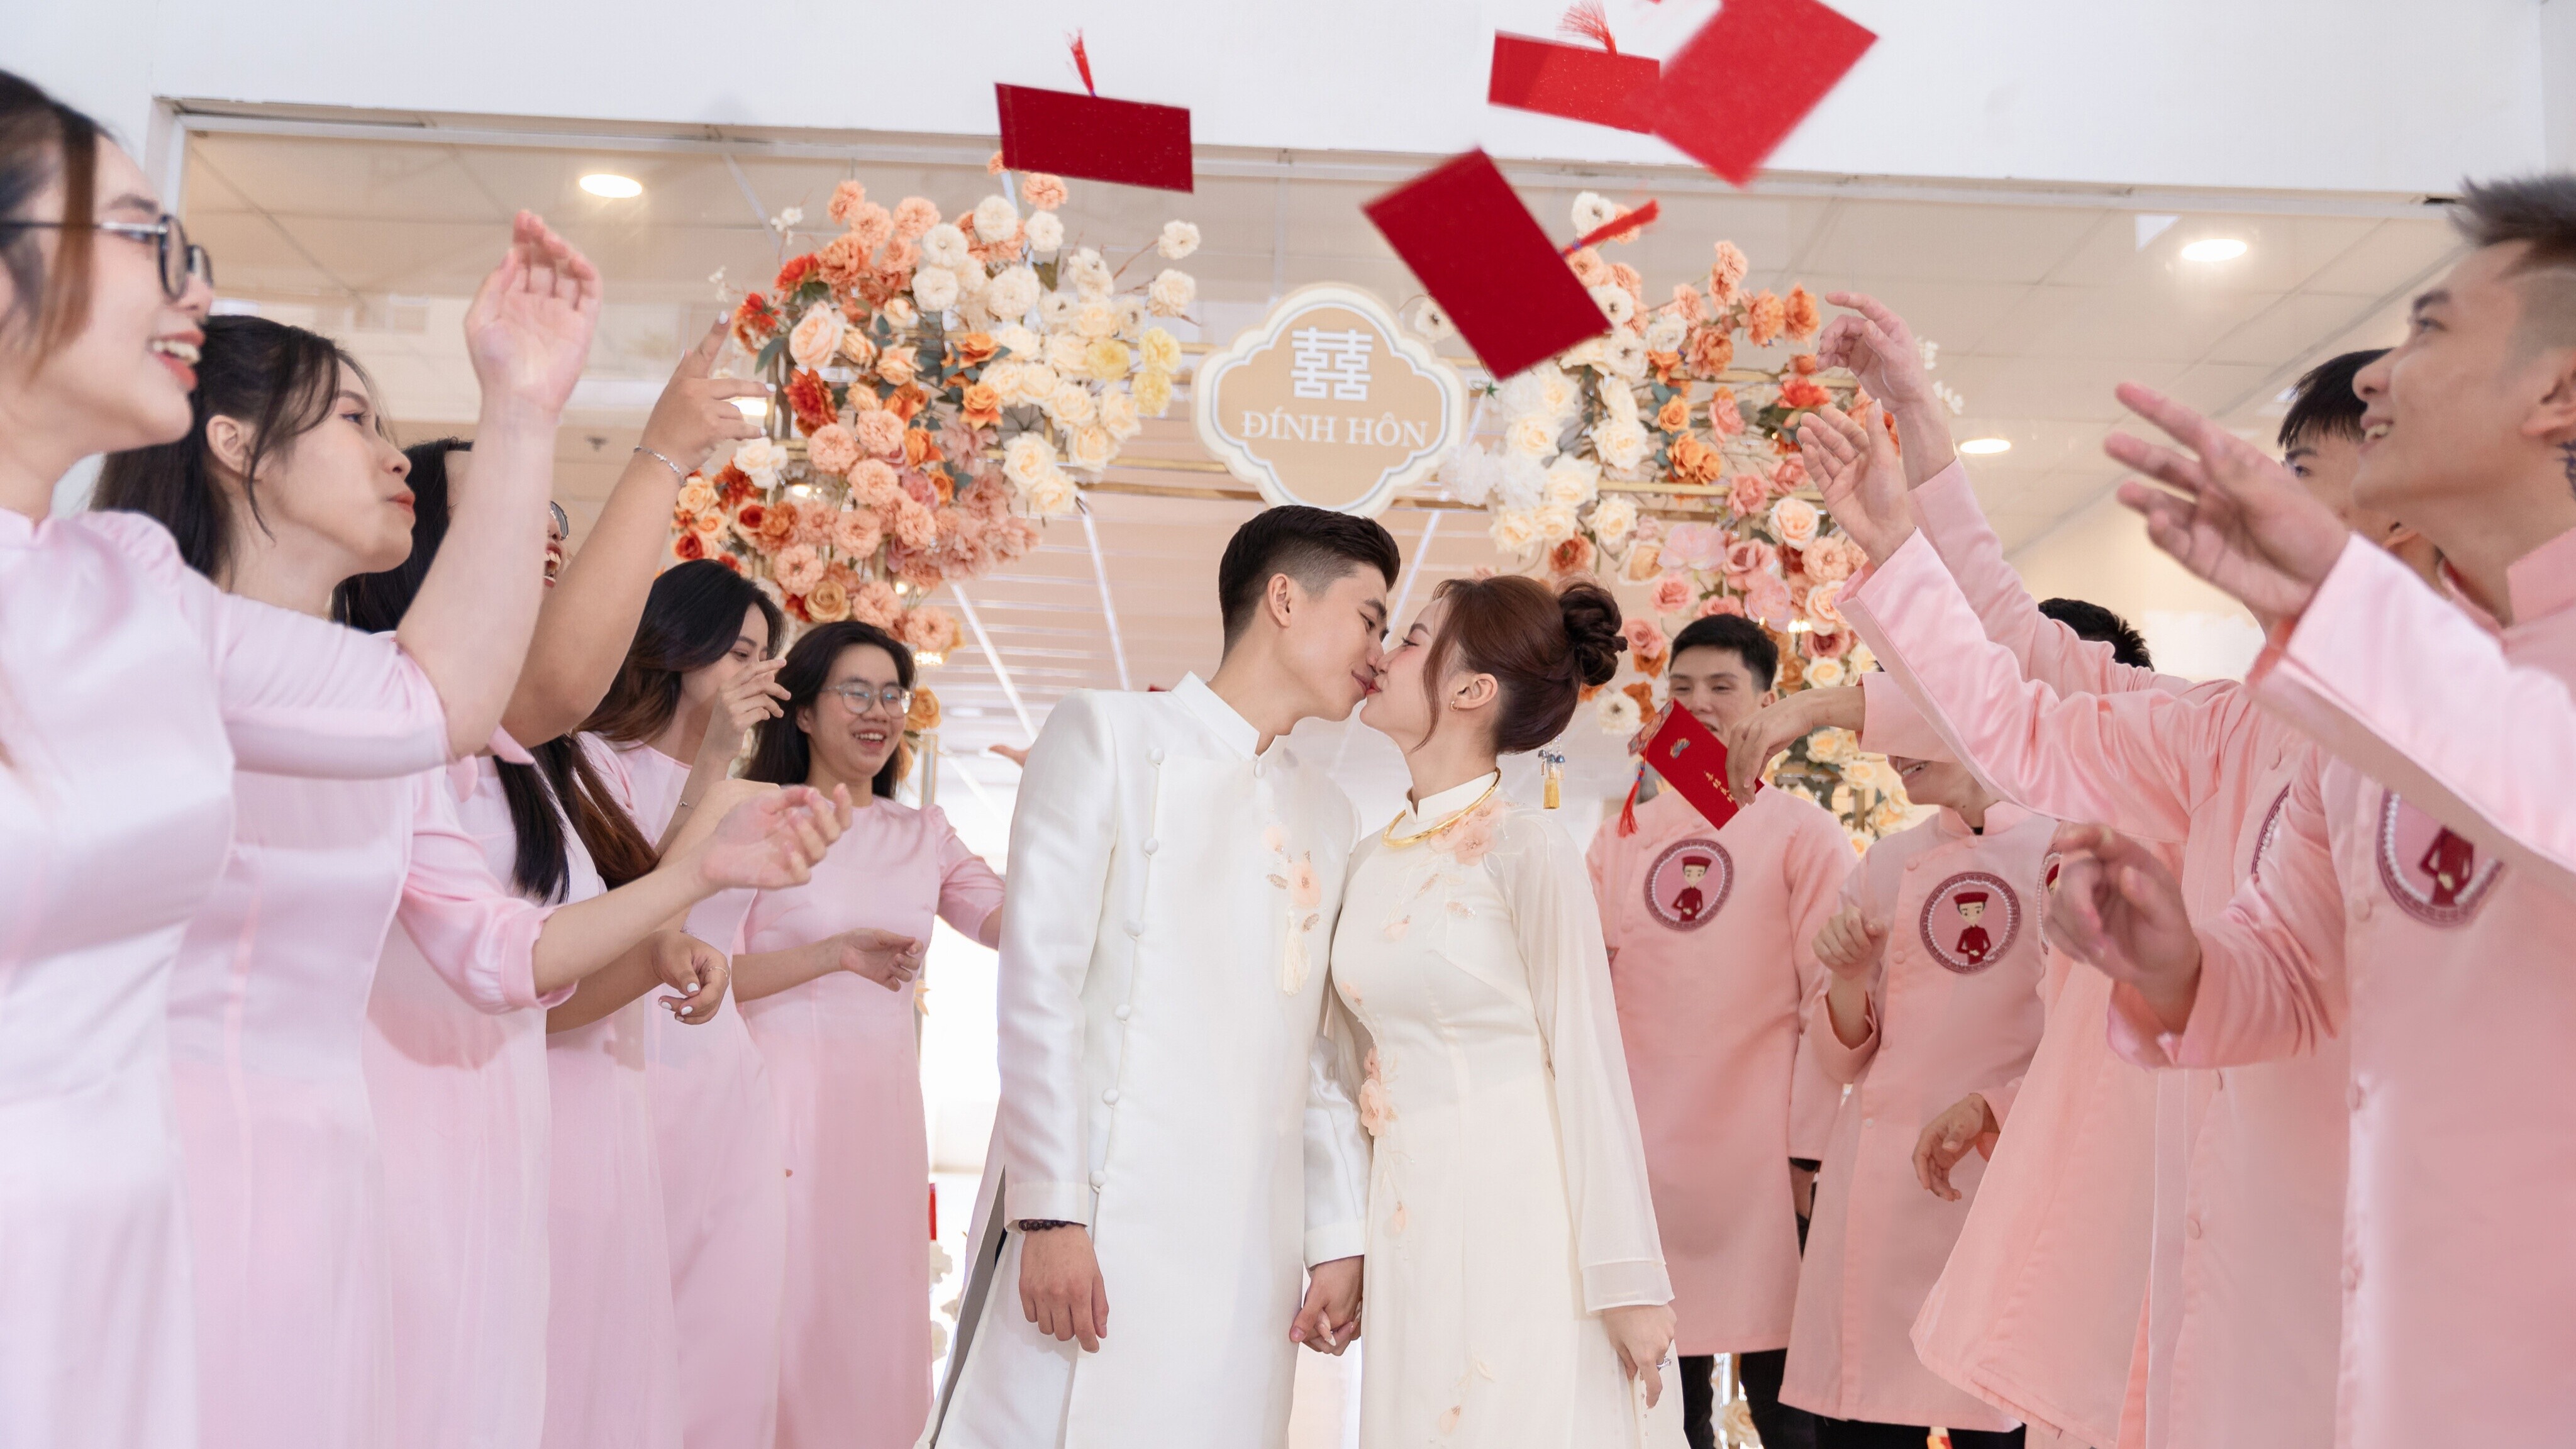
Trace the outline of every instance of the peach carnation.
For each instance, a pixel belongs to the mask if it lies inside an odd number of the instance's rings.
[[[1746,328],[1749,341],[1756,347],[1766,347],[1781,334],[1785,325],[1785,305],[1777,295],[1766,289],[1755,294],[1747,306]]]
[[[891,214],[890,223],[893,236],[907,241],[916,240],[941,220],[940,212],[936,204],[921,196],[911,196],[902,199]]]
[[[1020,199],[1034,211],[1052,211],[1062,206],[1068,198],[1067,186],[1058,176],[1042,173],[1027,173],[1020,180]]]
[[[870,509],[855,508],[839,510],[833,518],[830,540],[832,547],[845,558],[862,559],[872,556],[880,545],[882,538],[881,524],[877,514]]]
[[[862,407],[854,413],[850,428],[858,446],[864,454],[882,457],[894,454],[902,445],[905,428],[903,420],[882,407]]]
[[[827,205],[827,213],[832,220],[844,226],[850,225],[854,216],[866,199],[865,186],[854,179],[845,179],[836,185]]]
[[[849,590],[849,617],[882,628],[890,627],[902,612],[900,598],[889,584],[882,580],[870,578],[861,581],[856,588]]]
[[[1813,336],[1819,328],[1821,320],[1816,298],[1801,285],[1792,288],[1785,305],[1785,332],[1792,338],[1803,339]]]
[[[820,555],[809,544],[797,543],[781,549],[773,560],[773,573],[783,589],[792,594],[803,595],[824,579],[825,565]]]
[[[848,427],[836,422],[818,428],[808,437],[808,461],[817,470],[836,475],[845,473],[861,459],[861,448],[855,436]]]
[[[1749,269],[1749,259],[1732,241],[1719,241],[1714,248],[1714,258],[1710,278],[1710,291],[1716,304],[1722,308],[1736,301],[1739,286]]]

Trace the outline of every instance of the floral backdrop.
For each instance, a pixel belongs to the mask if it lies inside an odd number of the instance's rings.
[[[997,155],[990,168],[1005,188],[951,215],[919,195],[883,207],[855,180],[839,184],[826,211],[840,230],[821,246],[786,260],[769,288],[734,298],[730,367],[771,383],[768,436],[742,445],[713,473],[688,480],[677,503],[673,556],[715,559],[755,579],[799,624],[854,618],[886,627],[934,664],[958,641],[956,619],[926,599],[944,582],[976,579],[1032,550],[1044,520],[1067,514],[1144,422],[1169,408],[1182,357],[1178,340],[1153,319],[1185,315],[1197,295],[1193,278],[1170,267],[1136,269],[1147,255],[1177,262],[1198,247],[1198,229],[1177,220],[1114,268],[1097,248],[1072,245],[1060,214],[1068,189],[1056,176],[1002,173]],[[793,209],[772,220],[782,239],[797,237],[802,213]]]
[[[1485,389],[1474,440],[1451,453],[1438,476],[1461,499],[1488,509],[1494,545],[1522,566],[1560,577],[1587,572],[1646,586],[1654,617],[1632,617],[1625,674],[1593,696],[1601,728],[1624,738],[1654,713],[1673,632],[1692,619],[1722,612],[1760,622],[1781,648],[1780,691],[1847,684],[1874,664],[1842,618],[1836,600],[1867,558],[1822,509],[1793,442],[1800,415],[1828,402],[1846,410],[1865,400],[1853,377],[1799,351],[1772,372],[1736,365],[1739,339],[1751,349],[1812,340],[1821,326],[1817,300],[1804,289],[1745,291],[1749,258],[1730,241],[1717,241],[1706,277],[1676,284],[1651,306],[1641,273],[1586,246],[1568,260],[1612,324],[1610,331]],[[1827,730],[1806,738],[1775,763],[1771,779],[1832,809],[1860,847],[1913,817],[1884,758],[1862,754],[1849,731]],[[1586,236],[1615,225],[1625,212],[1587,192],[1575,201],[1573,225]],[[1434,338],[1448,335],[1448,321],[1428,302],[1414,312],[1414,328]],[[1634,240],[1632,230],[1603,245]]]

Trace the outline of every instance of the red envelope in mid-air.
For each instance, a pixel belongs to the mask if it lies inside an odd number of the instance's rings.
[[[1650,134],[1655,130],[1651,112],[1661,65],[1653,58],[1505,33],[1495,34],[1488,93],[1489,103]]]
[[[1664,721],[1641,755],[1664,782],[1683,796],[1714,827],[1723,827],[1741,807],[1727,791],[1727,750],[1721,741],[1686,710],[1668,707]]]
[[[1727,0],[1717,15],[1663,63],[1652,104],[1654,132],[1738,187],[1748,185],[1763,161],[1862,57],[1878,37],[1817,0]]]
[[[1003,161],[1007,168],[1185,192],[1194,192],[1190,116],[1186,108],[1106,98],[1088,94],[1004,84],[995,85]]]
[[[1452,159],[1366,204],[1366,212],[1497,380],[1609,330],[1609,320],[1489,157],[1481,149]]]

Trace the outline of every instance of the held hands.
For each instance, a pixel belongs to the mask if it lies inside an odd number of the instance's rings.
[[[1916,521],[1903,470],[1879,407],[1874,401],[1862,407],[1855,418],[1827,404],[1810,411],[1798,432],[1802,461],[1825,498],[1829,513],[1868,554],[1873,564],[1883,564],[1915,531]]]
[[[1857,686],[1805,689],[1781,698],[1744,717],[1723,731],[1720,738],[1727,751],[1728,793],[1738,804],[1749,804],[1771,760],[1808,735],[1825,728],[1859,729],[1864,721],[1863,691]]]
[[[2188,1022],[2201,968],[2201,951],[2174,876],[2152,853],[2133,841],[2099,824],[2066,824],[2059,827],[2051,847],[2060,854],[2060,873],[2044,920],[2051,941],[2137,991],[2167,1030],[2182,1031]]]
[[[2170,494],[2133,479],[2119,484],[2119,502],[2144,516],[2151,540],[2190,571],[2245,603],[2267,630],[2302,613],[2344,548],[2349,531],[2329,508],[2306,491],[2286,468],[2251,444],[2187,407],[2134,383],[2116,389],[2120,401],[2184,446],[2186,453],[2114,432],[2103,445],[2111,457],[2176,489]]]
[[[681,930],[657,932],[651,940],[654,968],[663,983],[681,994],[658,997],[657,1002],[684,1024],[699,1025],[715,1019],[729,986],[729,957]]]
[[[854,816],[846,786],[836,786],[829,798],[807,786],[790,786],[763,792],[729,810],[706,840],[690,849],[702,882],[713,891],[735,888],[780,889],[803,884]]]
[[[1041,1332],[1060,1341],[1079,1341],[1084,1352],[1096,1352],[1105,1335],[1108,1310],[1105,1287],[1086,1227],[1066,1226],[1022,1233],[1020,1295],[1025,1315]]]
[[[640,436],[642,445],[666,457],[685,474],[702,468],[722,442],[748,440],[760,435],[761,428],[731,402],[733,398],[763,396],[767,388],[754,380],[712,377],[712,368],[728,333],[727,318],[720,317],[698,344],[682,359],[654,405]]]
[[[2001,1131],[1986,1100],[1981,1094],[1970,1093],[1924,1125],[1912,1158],[1919,1184],[1938,1198],[1956,1203],[1963,1196],[1950,1183],[1949,1172],[1984,1135]]]
[[[1667,1361],[1675,1336],[1675,1315],[1669,1305],[1634,1305],[1603,1310],[1602,1318],[1629,1380],[1644,1380],[1647,1404],[1651,1407],[1659,1401],[1662,1388],[1661,1368]]]
[[[1813,942],[1813,948],[1821,964],[1839,980],[1852,983],[1863,979],[1879,962],[1886,943],[1887,929],[1886,924],[1868,921],[1856,909],[1844,908],[1828,919]]]
[[[464,316],[468,350],[486,403],[505,402],[531,409],[550,422],[561,414],[589,356],[601,304],[601,281],[595,266],[533,213],[521,210],[515,218],[512,243],[501,264],[483,281]]]
[[[851,972],[894,992],[901,989],[915,979],[923,965],[923,946],[912,937],[872,928],[858,928],[824,940],[816,947],[829,957],[829,970]]]
[[[1359,1335],[1364,1259],[1354,1256],[1325,1262],[1310,1268],[1308,1292],[1292,1322],[1289,1338],[1319,1352],[1339,1357]]]

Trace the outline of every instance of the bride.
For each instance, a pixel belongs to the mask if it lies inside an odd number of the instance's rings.
[[[1355,851],[1330,961],[1338,998],[1365,1032],[1361,1119],[1375,1137],[1365,1264],[1367,1356],[1362,1388],[1361,1449],[1455,1444],[1487,1449],[1621,1449],[1644,1442],[1643,1406],[1657,1402],[1674,1323],[1598,918],[1580,850],[1555,821],[1500,794],[1497,754],[1534,750],[1564,728],[1584,687],[1609,680],[1621,642],[1618,605],[1600,586],[1577,582],[1558,594],[1530,578],[1450,579],[1387,657],[1361,718],[1403,747],[1412,779],[1411,808]]]

